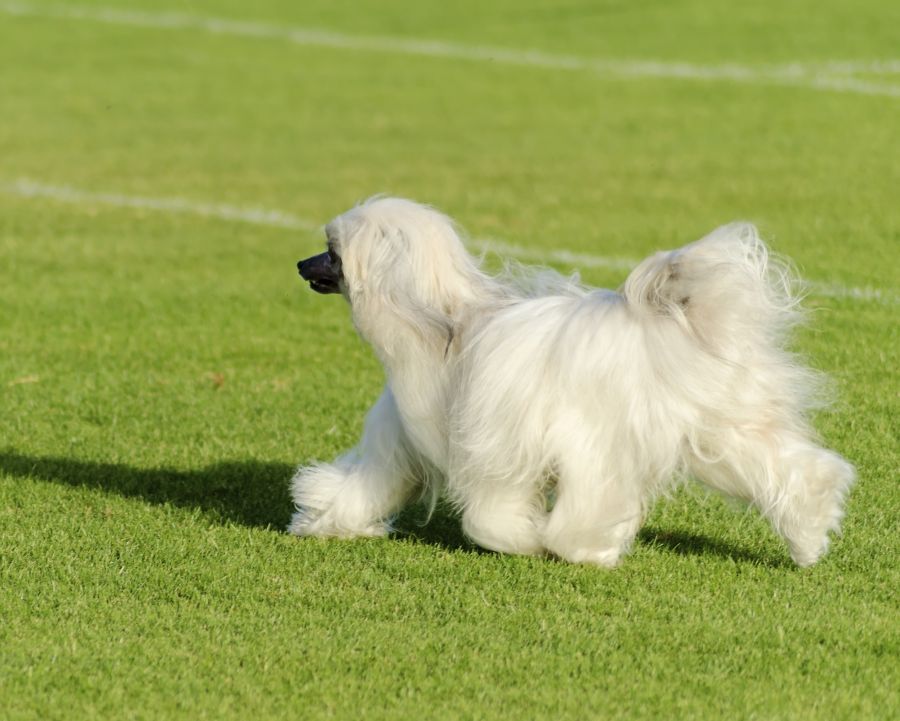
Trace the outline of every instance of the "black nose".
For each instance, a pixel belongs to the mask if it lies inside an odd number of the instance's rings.
[[[307,281],[316,280],[331,275],[331,265],[328,253],[323,253],[297,262],[298,273]]]
[[[340,260],[332,262],[331,255],[327,252],[298,262],[297,267],[302,278],[310,283],[310,287],[315,291],[321,293],[339,293],[342,276]]]

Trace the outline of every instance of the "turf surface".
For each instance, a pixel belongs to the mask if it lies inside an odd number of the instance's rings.
[[[292,510],[285,485],[295,464],[332,456],[352,443],[383,378],[370,352],[355,336],[341,300],[315,296],[298,283],[293,262],[322,247],[321,234],[83,199],[72,203],[0,192],[0,714],[5,718],[649,718],[878,719],[898,716],[898,473],[900,173],[900,100],[889,96],[744,82],[605,77],[594,73],[339,48],[306,47],[270,38],[59,17],[60,6],[32,2],[30,15],[0,9],[0,184],[24,178],[91,191],[276,208],[319,224],[374,191],[431,201],[459,219],[473,235],[514,242],[536,256],[557,249],[628,258],[688,241],[734,217],[756,220],[777,250],[794,258],[806,277],[833,288],[869,287],[880,299],[813,294],[812,324],[796,341],[814,364],[833,374],[839,401],[816,421],[824,437],[860,469],[842,536],[820,565],[800,572],[761,520],[699,493],[683,492],[657,507],[631,556],[615,572],[481,552],[467,544],[445,509],[426,527],[413,508],[390,540],[300,541],[281,532]],[[609,58],[725,64],[892,60],[870,77],[883,84],[896,80],[898,11],[893,3],[714,3],[362,2],[167,2],[164,8],[148,0],[116,6],[329,30]],[[586,267],[582,277],[593,285],[617,285],[623,272]]]

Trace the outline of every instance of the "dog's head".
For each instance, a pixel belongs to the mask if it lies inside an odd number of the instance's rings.
[[[384,335],[399,322],[419,333],[432,333],[437,329],[442,336],[453,335],[453,327],[461,308],[483,290],[486,278],[466,251],[451,221],[436,210],[404,199],[379,197],[368,201],[340,215],[326,226],[327,251],[298,262],[300,276],[318,293],[342,293],[351,305],[357,327],[369,341],[377,342],[379,331]]]

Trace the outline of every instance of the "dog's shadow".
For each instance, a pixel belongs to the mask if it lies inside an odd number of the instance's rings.
[[[223,462],[195,470],[182,470],[170,468],[143,469],[121,464],[53,457],[30,456],[8,451],[0,453],[0,473],[21,478],[27,477],[69,486],[96,489],[153,504],[199,510],[214,521],[280,531],[286,527],[293,510],[289,492],[289,481],[296,467],[282,463],[251,460]],[[440,503],[430,517],[420,505],[407,508],[396,520],[392,537],[453,551],[462,551],[480,554],[489,553],[470,542],[462,532],[458,518],[448,505]],[[749,563],[773,566],[785,565],[783,559],[760,555],[718,540],[685,532],[669,532],[649,525],[639,533],[639,542],[652,544],[680,555],[712,555]]]
[[[778,556],[758,553],[734,545],[729,542],[685,531],[668,531],[652,526],[646,526],[638,533],[638,542],[659,547],[673,553],[684,556],[714,556],[730,559],[737,562],[776,568],[791,566],[786,559]]]
[[[645,527],[638,533],[637,544],[651,546],[682,556],[702,556],[729,559],[735,562],[777,568],[791,565],[786,559],[775,555],[755,552],[725,541],[686,531],[670,531],[650,525]],[[412,542],[435,546],[454,551],[461,550],[481,554],[494,554],[475,545],[463,534],[458,518],[449,506],[440,502],[429,520],[424,509],[413,507],[406,510],[396,519],[394,537],[405,539]]]
[[[57,457],[35,457],[4,451],[0,456],[0,472],[16,477],[28,477],[74,487],[92,488],[154,504],[196,509],[213,519],[252,527],[282,529],[287,525],[292,509],[288,489],[288,482],[295,468],[286,464],[249,460],[218,463],[198,470],[181,470],[169,468],[143,469],[121,464],[88,461]]]
[[[392,537],[405,540],[412,543],[439,547],[451,551],[464,551],[480,554],[489,554],[493,553],[474,544],[463,533],[459,519],[449,505],[441,501],[431,514],[420,504],[413,505],[404,510],[394,521]]]

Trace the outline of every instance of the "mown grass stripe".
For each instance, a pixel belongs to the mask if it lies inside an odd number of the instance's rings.
[[[56,185],[39,182],[29,179],[21,178],[11,181],[0,181],[0,192],[27,198],[48,198],[60,202],[78,205],[98,204],[126,208],[150,210],[166,213],[196,215],[224,220],[285,228],[295,230],[315,230],[320,225],[282,211],[253,207],[241,207],[223,203],[198,202],[176,197],[152,197],[129,195],[112,192],[97,192],[81,190],[67,185]]]
[[[130,195],[114,192],[94,192],[63,185],[49,184],[25,178],[0,182],[0,193],[27,198],[45,198],[76,205],[98,204],[116,207],[149,210],[165,213],[194,215],[213,218],[229,222],[240,222],[303,231],[317,230],[323,225],[281,210],[251,206],[237,206],[225,203],[194,201],[179,197],[151,197]],[[580,253],[565,249],[534,249],[496,239],[476,239],[470,239],[469,245],[475,251],[511,257],[526,261],[561,264],[576,267],[628,271],[637,265],[638,259]],[[812,281],[807,284],[811,292],[824,297],[847,298],[893,305],[900,302],[900,295],[869,286],[857,287],[838,284]]]
[[[893,97],[900,97],[900,85],[854,77],[859,73],[895,75],[900,67],[900,60],[892,59],[869,61],[835,61],[820,63],[795,62],[779,65],[753,66],[730,63],[711,65],[638,59],[607,59],[551,53],[535,50],[460,44],[446,41],[402,37],[354,35],[318,29],[247,20],[237,20],[166,11],[127,10],[118,8],[39,4],[9,0],[0,4],[0,12],[11,15],[73,20],[83,20],[143,28],[197,30],[214,34],[285,41],[298,45],[381,53],[401,54],[567,71],[588,71],[606,77],[621,79],[647,78],[797,86],[811,89]]]

